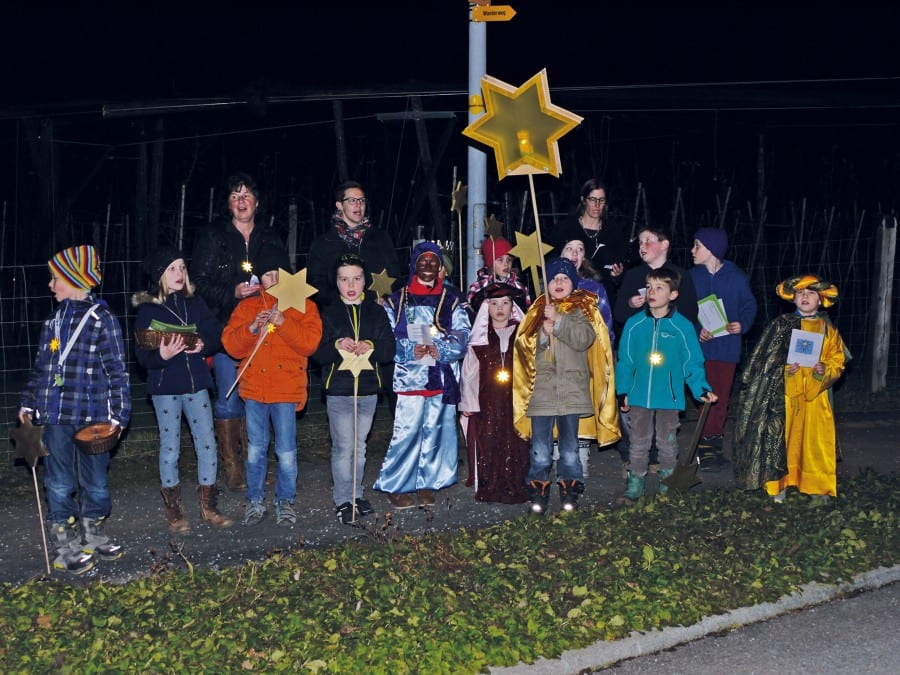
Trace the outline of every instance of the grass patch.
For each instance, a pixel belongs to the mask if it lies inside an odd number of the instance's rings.
[[[179,671],[184,669],[307,672],[481,672],[489,667],[558,656],[562,651],[665,626],[691,624],[708,615],[764,601],[772,601],[811,581],[838,582],[866,570],[897,564],[900,478],[867,472],[841,482],[841,498],[819,507],[795,492],[779,507],[759,493],[708,491],[644,500],[631,508],[608,511],[581,511],[544,519],[523,517],[482,530],[421,537],[391,536],[390,526],[370,530],[370,540],[329,550],[302,550],[222,571],[170,571],[122,585],[30,581],[22,586],[2,586],[0,656],[7,672]]]

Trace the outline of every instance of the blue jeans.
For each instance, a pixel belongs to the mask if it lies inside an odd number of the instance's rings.
[[[44,482],[48,507],[47,522],[64,522],[70,517],[95,519],[108,516],[112,508],[107,476],[110,454],[87,455],[76,448],[73,439],[77,428],[73,425],[45,425],[43,438],[50,455],[44,458],[45,475]],[[80,486],[79,501],[74,498]]]
[[[552,463],[553,441],[553,428],[555,423],[557,427],[558,437],[559,458],[556,471],[558,480],[583,480],[583,471],[578,452],[578,440],[577,435],[580,415],[561,415],[559,416],[535,416],[530,418],[532,430],[531,465],[525,480],[527,484],[533,480],[544,481],[549,480],[549,471]]]
[[[209,393],[206,389],[199,392],[175,395],[156,395],[151,397],[156,414],[159,429],[160,443],[159,468],[162,487],[170,488],[180,484],[178,467],[181,447],[181,418],[184,413],[190,429],[198,462],[198,485],[211,485],[216,482],[217,464],[216,447]]]
[[[267,455],[270,438],[270,421],[275,434],[275,451],[278,461],[275,495],[276,500],[286,500],[293,504],[296,494],[296,484],[298,472],[297,461],[296,408],[295,403],[274,403],[268,404],[248,399],[245,402],[248,439],[248,456],[246,464],[247,500],[256,503],[262,502],[265,496],[265,481],[267,465]]]
[[[237,386],[227,399],[226,394],[234,383],[236,379],[239,362],[232,359],[225,351],[216,353],[213,357],[213,368],[217,394],[214,411],[214,416],[216,420],[241,418],[244,414],[244,405],[238,393]]]
[[[348,396],[326,396],[326,403],[332,447],[331,456],[331,466],[333,482],[333,502],[338,506],[353,499],[354,412],[354,399],[356,402],[356,447],[357,451],[356,466],[356,498],[363,498],[362,482],[365,465],[366,439],[371,429],[378,399],[377,395],[356,397]]]

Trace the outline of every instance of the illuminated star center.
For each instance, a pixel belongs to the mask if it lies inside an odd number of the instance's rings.
[[[241,263],[241,270],[247,273],[251,273],[253,269],[252,263],[248,260],[246,260]]]
[[[658,352],[651,352],[650,357],[650,363],[653,365],[657,365],[661,364],[663,360],[662,355]]]
[[[496,378],[497,382],[502,383],[507,383],[510,379],[510,374],[508,370],[504,369],[499,369],[496,374]]]
[[[55,352],[59,350],[60,344],[60,340],[55,337],[50,340],[49,349],[51,352]]]

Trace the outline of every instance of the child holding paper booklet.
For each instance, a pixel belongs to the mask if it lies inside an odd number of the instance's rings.
[[[776,293],[784,300],[793,301],[797,310],[778,317],[768,325],[760,337],[745,369],[735,433],[734,457],[735,485],[745,489],[763,489],[779,503],[784,501],[787,487],[795,487],[802,493],[817,496],[820,504],[836,494],[836,466],[837,442],[831,400],[831,387],[841,376],[850,356],[838,331],[822,308],[830,307],[838,299],[838,290],[834,285],[813,274],[790,277],[777,286]],[[800,366],[795,329],[822,335],[821,350],[813,366]]]
[[[731,391],[737,365],[741,358],[742,336],[752,327],[757,311],[757,304],[746,275],[732,262],[724,259],[729,240],[724,230],[716,228],[702,228],[696,232],[692,252],[694,267],[689,271],[698,296],[699,321],[702,327],[699,336],[707,381],[719,397],[718,403],[711,407],[698,447],[701,471],[718,472],[729,464],[724,455],[724,432]]]

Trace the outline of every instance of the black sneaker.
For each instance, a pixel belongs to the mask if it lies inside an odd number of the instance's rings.
[[[365,516],[373,514],[375,511],[369,501],[363,498],[356,498],[357,516]]]
[[[546,512],[549,502],[550,495],[549,491],[550,485],[550,481],[541,481],[533,480],[525,487],[531,502],[531,512],[537,515],[541,515]]]
[[[348,525],[353,522],[353,506],[350,501],[342,503],[341,505],[335,507],[335,513],[339,521],[343,524]]]
[[[561,504],[564,511],[574,511],[577,507],[579,495],[584,492],[584,484],[576,480],[560,480],[558,483]]]

